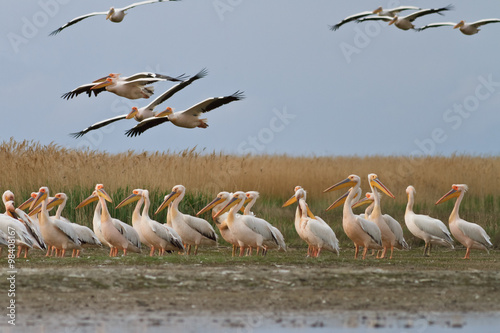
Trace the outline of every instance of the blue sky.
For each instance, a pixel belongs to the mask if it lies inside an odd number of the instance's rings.
[[[123,22],[116,24],[105,20],[103,16],[90,17],[64,30],[57,36],[49,37],[49,33],[71,19],[87,13],[128,5],[134,1],[112,0],[51,0],[29,1],[5,0],[0,14],[2,74],[0,94],[3,107],[3,120],[0,124],[0,139],[35,140],[44,144],[53,143],[70,148],[86,147],[112,153],[127,151],[177,151],[196,147],[207,152],[312,155],[447,155],[451,154],[498,155],[500,151],[500,89],[499,44],[500,24],[485,25],[477,35],[466,36],[450,27],[431,29],[421,32],[403,31],[383,23],[349,23],[334,32],[327,28],[349,15],[381,6],[416,5],[424,8],[447,6],[449,1],[384,1],[209,0],[188,0],[147,5],[131,9]],[[191,75],[206,67],[209,71],[208,76],[194,83],[160,106],[183,110],[208,97],[228,95],[238,90],[245,91],[246,99],[226,105],[207,114],[209,129],[183,129],[167,123],[150,130],[135,138],[127,138],[123,132],[136,124],[134,120],[125,120],[76,140],[68,135],[101,120],[125,113],[133,106],[145,106],[150,100],[143,99],[130,101],[106,92],[92,98],[82,95],[68,101],[60,98],[62,94],[112,72],[128,75],[145,70],[175,76],[184,73]],[[416,26],[445,21],[474,21],[485,18],[500,17],[500,1],[454,2],[455,9],[442,15],[429,15],[415,20]],[[155,84],[156,96],[173,85],[168,81]]]

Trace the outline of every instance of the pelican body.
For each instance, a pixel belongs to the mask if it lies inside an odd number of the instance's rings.
[[[449,22],[432,23],[424,26],[416,30],[421,31],[425,30],[429,28],[433,28],[445,26],[453,26],[453,29],[457,29],[465,35],[472,35],[476,34],[480,31],[479,27],[486,24],[495,23],[500,23],[500,19],[496,18],[490,19],[485,19],[470,23],[467,23],[463,20],[457,23]]]

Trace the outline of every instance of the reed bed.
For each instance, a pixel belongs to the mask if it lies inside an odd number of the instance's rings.
[[[76,212],[73,208],[91,193],[96,183],[103,183],[116,204],[137,188],[149,188],[153,209],[158,206],[174,185],[183,184],[187,189],[187,194],[181,205],[181,209],[192,215],[206,204],[220,191],[255,190],[260,192],[261,200],[257,202],[254,211],[282,230],[289,244],[302,244],[296,235],[293,226],[294,208],[280,208],[283,202],[291,196],[296,185],[300,185],[308,191],[308,202],[315,213],[325,218],[335,231],[340,241],[348,241],[343,234],[341,223],[341,209],[331,212],[323,211],[341,193],[322,193],[324,189],[353,173],[362,176],[362,189],[367,190],[366,174],[377,173],[382,182],[395,194],[396,199],[382,198],[383,210],[402,222],[407,198],[405,190],[408,185],[412,185],[417,189],[415,212],[426,214],[439,218],[446,222],[453,205],[451,201],[439,206],[433,204],[456,183],[466,183],[470,189],[462,203],[461,214],[464,218],[482,225],[498,245],[500,241],[498,218],[500,211],[500,156],[473,156],[461,155],[411,158],[402,156],[384,156],[294,157],[283,155],[238,156],[219,153],[198,152],[195,148],[178,152],[129,152],[117,154],[88,150],[67,149],[54,144],[44,145],[31,141],[17,142],[11,139],[0,144],[0,161],[3,172],[0,176],[0,184],[4,190],[9,189],[17,195],[16,204],[20,203],[41,186],[48,186],[52,193],[65,192],[70,198],[64,215],[73,220],[86,225],[91,225],[93,206]],[[126,222],[132,207],[116,211],[110,206],[110,212]],[[164,221],[164,215],[159,215],[157,220]]]

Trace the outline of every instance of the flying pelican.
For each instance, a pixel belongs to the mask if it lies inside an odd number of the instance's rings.
[[[176,78],[160,74],[146,72],[142,72],[126,77],[120,77],[121,74],[112,73],[107,76],[96,80],[91,83],[85,84],[78,87],[69,92],[62,95],[61,97],[68,100],[85,92],[90,98],[93,92],[95,96],[104,91],[108,91],[116,94],[116,95],[130,99],[149,98],[154,92],[154,87],[146,85],[161,81],[166,81],[179,82],[183,81],[184,77],[182,74]]]
[[[143,120],[130,130],[126,131],[126,135],[130,137],[138,136],[147,130],[153,127],[169,121],[177,126],[187,128],[196,128],[194,127],[204,128],[208,128],[207,119],[200,119],[199,116],[203,113],[208,112],[221,106],[231,102],[240,100],[244,98],[243,92],[237,91],[233,94],[228,96],[209,98],[183,111],[173,112],[172,108],[168,107],[165,111],[161,112],[154,117]]]
[[[112,246],[107,242],[102,233],[101,224],[101,217],[102,207],[99,201],[99,196],[97,195],[97,191],[94,190],[92,194],[87,198],[80,203],[75,209],[81,208],[93,202],[98,201],[94,211],[93,220],[93,230],[96,236],[102,244],[112,248]],[[124,235],[125,238],[129,239],[132,244],[140,244],[140,237],[137,231],[133,227],[128,224],[121,221],[115,218],[112,218],[112,224],[120,234]],[[104,186],[101,184],[97,184],[97,186]]]
[[[178,208],[180,202],[184,197],[186,188],[182,185],[177,185],[172,188],[171,192],[164,200],[155,213],[157,214],[172,203],[168,212],[171,216],[171,223],[173,228],[181,238],[186,248],[187,244],[187,254],[190,255],[191,246],[195,244],[194,254],[196,255],[200,244],[204,243],[208,243],[212,244],[217,242],[217,236],[212,226],[204,219],[181,213]]]
[[[388,16],[368,16],[357,20],[357,22],[362,22],[372,20],[381,20],[389,22],[389,26],[393,24],[398,28],[402,30],[407,30],[415,28],[412,22],[419,17],[430,14],[435,13],[439,14],[443,11],[447,11],[453,9],[452,5],[440,8],[428,9],[423,9],[415,12],[406,16],[400,17],[396,15],[394,17]]]
[[[149,211],[150,203],[148,190],[140,189],[135,189],[132,194],[121,202],[117,207],[118,208],[122,207],[141,198],[144,203],[144,207],[139,221],[134,224],[134,229],[138,223],[138,229],[141,229],[139,234],[145,241],[143,242],[151,247],[150,256],[154,255],[155,248],[159,248],[159,255],[164,255],[165,251],[171,251],[175,250],[180,251],[185,251],[180,237],[176,237],[171,233],[167,227],[160,223],[151,219],[149,216]],[[141,201],[139,201],[136,208],[142,205]]]
[[[57,193],[47,206],[48,207],[59,206],[54,217],[57,219],[70,224],[76,232],[77,236],[80,241],[82,246],[102,246],[102,244],[97,237],[93,231],[89,228],[85,226],[72,222],[65,218],[61,216],[62,212],[66,205],[68,197],[65,193]],[[75,248],[73,251],[72,257],[79,257],[80,253],[80,249]]]
[[[463,220],[459,216],[459,210],[460,204],[464,196],[468,189],[468,186],[464,184],[452,184],[452,189],[436,202],[436,205],[446,201],[452,198],[458,197],[455,203],[454,208],[449,218],[449,227],[452,234],[459,242],[467,248],[466,253],[463,259],[470,259],[470,253],[471,249],[478,249],[487,251],[489,253],[488,248],[493,246],[487,233],[480,225]]]
[[[224,191],[218,193],[215,199],[214,199],[197,213],[196,216],[198,216],[211,209],[212,209],[212,217],[221,235],[224,240],[232,245],[232,257],[234,257],[236,253],[236,249],[239,245],[237,240],[229,228],[227,224],[227,218],[228,214],[227,212],[217,217],[215,217],[220,210],[221,210],[228,204],[232,197],[231,193]]]
[[[141,108],[133,107],[130,113],[121,115],[98,122],[90,126],[79,132],[74,133],[70,134],[75,138],[79,138],[90,131],[95,130],[108,125],[114,122],[125,119],[134,119],[138,122],[148,118],[153,117],[158,113],[154,111],[155,107],[162,103],[171,97],[176,93],[189,85],[193,82],[207,75],[207,71],[208,70],[204,69],[192,77],[185,81],[182,81],[165,92],[150,103],[146,106]]]
[[[329,225],[323,220],[311,212],[306,202],[306,191],[299,186],[295,187],[295,195],[291,197],[288,201],[283,204],[283,208],[295,202],[299,203],[298,204],[295,217],[295,228],[300,237],[308,243],[308,256],[314,257],[318,257],[322,249],[324,249],[339,254],[339,248],[338,241],[335,234]]]
[[[354,215],[351,207],[355,198],[360,194],[360,184],[361,180],[359,176],[352,174],[344,180],[339,182],[324,190],[324,192],[341,189],[341,188],[350,187],[349,191],[334,202],[327,210],[331,209],[336,207],[338,203],[344,201],[343,216],[343,228],[345,233],[355,244],[355,258],[356,260],[359,252],[359,247],[364,247],[362,259],[365,259],[368,248],[375,249],[383,249],[382,245],[381,232],[377,225],[371,221],[364,219],[359,216]]]
[[[226,221],[229,228],[237,240],[240,248],[240,256],[243,256],[244,249],[250,247],[255,247],[262,250],[264,254],[267,248],[271,242],[277,247],[279,244],[273,231],[267,224],[262,222],[262,220],[250,215],[237,215],[236,212],[238,212],[244,204],[246,199],[247,199],[245,193],[241,191],[237,191],[233,195],[231,199],[225,207],[215,215],[216,218],[229,210]]]
[[[32,211],[41,202],[41,211],[39,216],[40,230],[44,240],[48,247],[47,257],[49,255],[51,247],[55,247],[58,251],[60,256],[63,258],[67,249],[81,249],[81,243],[74,229],[71,225],[53,217],[49,216],[47,208],[49,196],[49,189],[46,187],[41,187],[30,207]]]
[[[108,212],[106,201],[113,202],[104,189],[103,184],[97,184],[95,188],[96,193],[101,204],[101,231],[104,238],[110,247],[110,256],[116,257],[119,250],[123,250],[123,254],[125,257],[129,250],[138,253],[140,252],[140,244],[139,237],[127,237],[127,233],[123,234],[117,230],[113,223],[113,220]]]
[[[439,220],[426,215],[416,214],[413,212],[414,198],[416,191],[414,187],[411,185],[407,187],[406,192],[408,197],[408,201],[405,213],[405,223],[409,231],[416,237],[425,241],[424,252],[424,256],[430,256],[431,244],[437,244],[449,247],[453,249],[453,240],[447,228],[443,222]]]
[[[424,26],[415,30],[422,31],[426,29],[444,26],[453,26],[453,30],[458,28],[463,34],[468,35],[474,35],[480,31],[479,27],[486,24],[495,23],[499,23],[500,19],[494,18],[490,19],[483,19],[475,22],[467,23],[463,20],[458,23],[449,22],[433,23]]]
[[[421,8],[413,6],[401,6],[396,8],[388,9],[384,10],[382,7],[378,7],[378,8],[372,11],[366,11],[355,14],[347,17],[341,21],[334,25],[330,26],[330,30],[335,31],[339,29],[343,24],[360,19],[360,18],[375,14],[379,16],[386,16],[393,17],[402,11],[409,10],[420,10]]]
[[[48,36],[54,36],[61,32],[62,30],[87,18],[98,15],[106,15],[106,20],[110,20],[111,22],[118,23],[122,21],[127,13],[126,11],[137,6],[148,4],[156,3],[166,1],[179,1],[177,0],[149,0],[147,1],[137,2],[122,8],[118,8],[110,7],[109,11],[99,12],[94,12],[77,17],[73,19],[57,29],[51,32]]]

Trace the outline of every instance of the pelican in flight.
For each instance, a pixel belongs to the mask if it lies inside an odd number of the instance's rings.
[[[146,1],[143,1],[132,4],[122,8],[117,8],[111,7],[108,11],[98,12],[94,12],[77,17],[73,19],[57,29],[53,31],[48,35],[53,36],[59,33],[64,29],[85,19],[93,16],[100,15],[106,15],[106,20],[116,23],[118,23],[122,21],[127,13],[126,11],[133,8],[137,6],[155,3],[167,1],[179,1],[177,0],[150,0]]]
[[[402,30],[407,30],[415,28],[412,22],[416,19],[422,16],[431,14],[436,13],[442,15],[441,12],[446,11],[453,9],[452,5],[440,8],[428,9],[424,9],[420,10],[408,15],[400,17],[396,15],[395,17],[387,16],[368,16],[357,20],[357,22],[362,22],[372,20],[380,20],[389,22],[389,26],[393,24],[398,28]]]
[[[470,259],[470,253],[471,249],[485,250],[489,253],[488,248],[493,246],[487,233],[480,225],[463,220],[459,216],[459,210],[460,204],[464,196],[468,189],[468,186],[464,184],[452,184],[452,189],[436,202],[436,205],[446,201],[452,198],[459,197],[456,201],[452,212],[449,218],[449,226],[452,234],[460,243],[466,247],[466,253],[463,259]]]
[[[445,26],[453,26],[453,29],[459,29],[463,34],[468,35],[474,35],[480,31],[479,27],[486,24],[495,23],[500,23],[500,19],[497,18],[485,19],[470,23],[466,23],[463,19],[458,23],[449,22],[433,23],[424,26],[415,30],[420,31],[425,30],[429,28],[433,28]]]
[[[184,79],[184,74],[174,78],[166,75],[147,72],[142,72],[126,77],[120,77],[121,74],[113,73],[87,84],[82,85],[62,95],[61,97],[68,100],[85,92],[90,98],[93,92],[95,96],[104,91],[109,91],[119,96],[124,97],[129,99],[148,98],[154,93],[154,87],[146,85],[162,81],[182,82]]]
[[[416,214],[413,212],[414,198],[416,191],[414,187],[411,185],[407,187],[406,192],[408,197],[408,201],[404,217],[407,228],[417,238],[424,240],[425,244],[424,249],[424,256],[430,256],[431,244],[437,244],[449,247],[453,249],[453,240],[447,228],[443,222],[439,220],[426,215]]]
[[[176,93],[189,85],[193,82],[207,75],[207,71],[208,70],[204,69],[192,77],[185,81],[182,81],[165,92],[147,105],[141,108],[133,107],[130,113],[121,115],[98,122],[90,126],[79,132],[69,134],[76,138],[78,138],[84,135],[90,131],[95,130],[108,125],[114,122],[125,119],[134,119],[138,122],[148,118],[153,117],[158,113],[154,111],[155,107],[162,103],[171,97]]]
[[[182,239],[176,233],[172,233],[169,227],[151,219],[149,216],[149,208],[150,206],[149,191],[144,189],[135,189],[132,194],[122,201],[116,208],[119,208],[138,200],[135,213],[133,217],[133,224],[142,239],[140,241],[151,247],[150,256],[154,255],[155,248],[159,249],[159,255],[164,255],[166,251],[184,251],[184,247],[182,243]],[[138,211],[143,202],[145,204],[141,215],[137,216]],[[140,219],[137,221],[137,217]]]
[[[368,249],[383,249],[382,242],[381,232],[378,226],[373,222],[356,215],[355,216],[352,210],[352,206],[356,197],[360,195],[360,184],[361,180],[359,176],[352,174],[347,177],[346,179],[335,184],[324,190],[325,193],[334,190],[350,187],[349,191],[334,202],[327,210],[335,208],[342,202],[344,203],[343,214],[343,228],[345,233],[353,242],[355,246],[355,254],[354,258],[357,259],[360,247],[364,247],[362,258],[365,259]]]
[[[183,111],[173,112],[172,108],[168,107],[165,111],[161,112],[154,117],[143,120],[130,130],[126,131],[126,136],[133,137],[140,135],[148,129],[169,121],[176,126],[186,128],[196,128],[194,127],[204,128],[208,127],[207,119],[200,119],[199,116],[203,113],[208,112],[221,106],[244,98],[243,92],[237,91],[230,96],[216,97],[209,98]]]
[[[330,30],[335,31],[339,29],[343,25],[346,23],[357,20],[361,18],[375,14],[379,16],[384,16],[393,17],[403,11],[410,10],[420,10],[421,8],[413,6],[401,6],[396,8],[388,9],[384,10],[381,6],[372,11],[366,11],[355,14],[347,17],[341,21],[334,25],[330,26]]]
[[[172,189],[171,193],[167,196],[155,213],[156,214],[163,210],[171,203],[169,210],[171,227],[177,232],[185,246],[187,245],[187,254],[190,254],[191,246],[195,245],[194,254],[196,255],[200,244],[207,243],[212,244],[216,244],[217,240],[217,236],[214,229],[206,220],[180,212],[178,208],[180,202],[184,197],[186,188],[182,185],[175,185]]]
[[[288,201],[284,203],[282,207],[288,206],[296,202],[298,203],[295,218],[295,227],[297,232],[302,239],[308,243],[308,256],[314,257],[318,257],[322,249],[334,252],[339,256],[339,248],[338,241],[334,232],[326,222],[311,212],[306,202],[306,192],[301,186],[295,186],[295,194]]]

